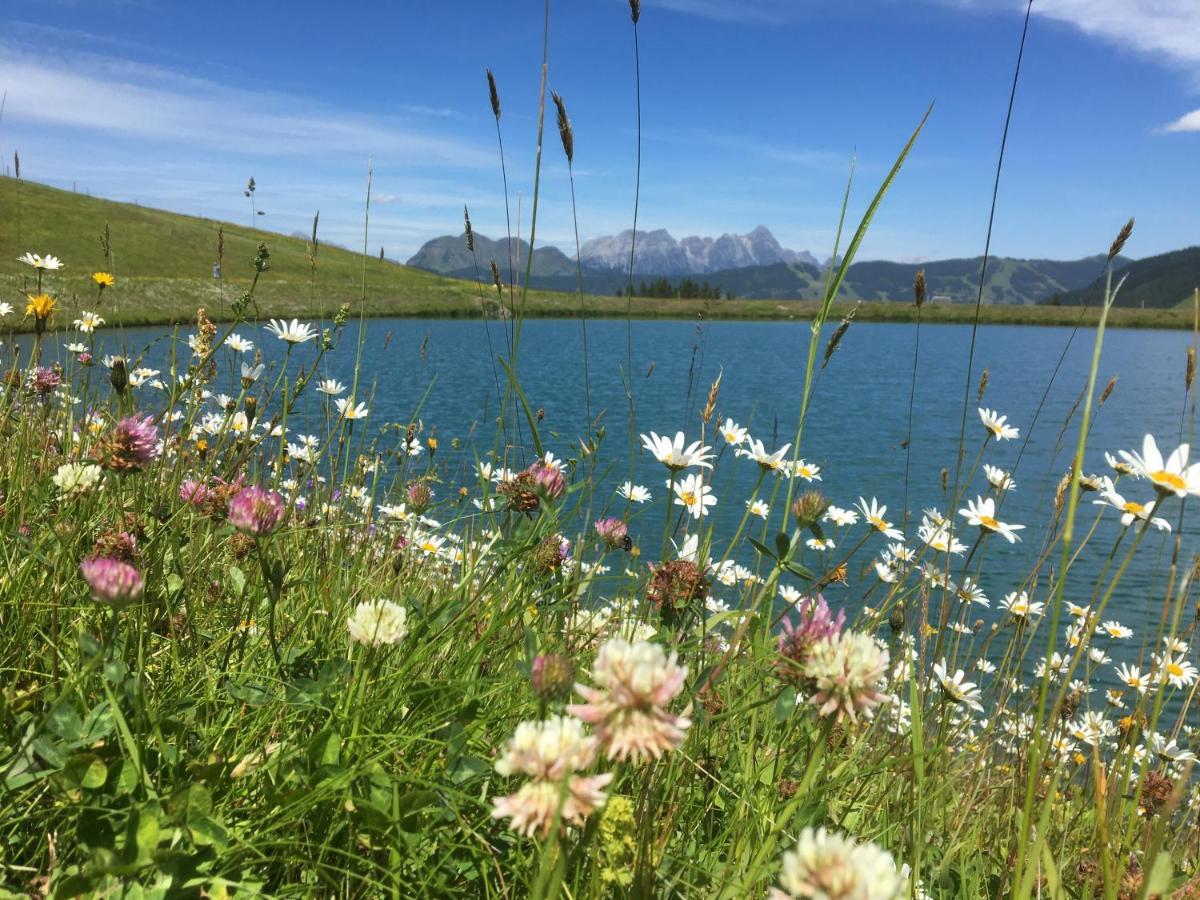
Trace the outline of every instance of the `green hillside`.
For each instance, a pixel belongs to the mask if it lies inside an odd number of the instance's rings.
[[[305,240],[231,224],[91,197],[12,178],[0,178],[0,298],[23,307],[23,291],[33,285],[33,270],[16,260],[24,251],[56,255],[66,263],[65,269],[50,276],[47,284],[59,294],[64,314],[81,308],[96,309],[111,323],[172,322],[190,319],[198,306],[207,306],[210,316],[218,317],[228,310],[228,303],[248,287],[254,273],[251,264],[260,241],[268,244],[271,270],[262,277],[255,293],[262,315],[328,315],[344,302],[357,302],[362,293],[363,256],[334,246],[319,246],[315,276],[310,266]],[[371,257],[366,263],[366,314],[477,315],[482,303],[476,285]],[[99,269],[110,269],[118,281],[97,306],[90,273]],[[218,231],[223,231],[223,278],[219,284],[211,274],[218,257]],[[107,224],[112,257],[106,265],[100,240]],[[484,291],[490,305],[494,290]]]
[[[1117,269],[1114,273],[1113,284],[1125,279],[1117,298],[1117,306],[1153,309],[1164,309],[1184,305],[1190,308],[1193,301],[1193,292],[1200,287],[1200,245],[1146,258]],[[1103,295],[1104,283],[1099,279],[1085,288],[1063,295],[1060,301],[1067,304],[1096,304]]]

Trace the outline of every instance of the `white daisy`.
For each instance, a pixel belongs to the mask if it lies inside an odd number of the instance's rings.
[[[293,319],[289,322],[282,319],[278,320],[272,319],[266,327],[266,330],[272,333],[279,339],[293,345],[307,342],[317,338],[317,332],[311,324],[305,323],[300,323],[298,319]]]
[[[660,436],[652,431],[649,435],[641,434],[642,445],[653,454],[657,460],[673,471],[678,471],[691,466],[698,466],[712,468],[711,460],[712,456],[711,447],[704,446],[699,441],[686,445],[683,431],[678,431],[673,440],[665,436]]]
[[[996,440],[1009,440],[1019,438],[1019,428],[1006,424],[1007,416],[1000,415],[995,411],[985,408],[979,408],[978,412],[983,425]]]
[[[1026,526],[1000,522],[995,517],[996,512],[994,499],[990,497],[986,498],[978,497],[975,502],[968,501],[967,508],[959,510],[959,514],[967,518],[968,524],[977,526],[986,531],[1000,534],[1012,544],[1020,539],[1015,533]]]

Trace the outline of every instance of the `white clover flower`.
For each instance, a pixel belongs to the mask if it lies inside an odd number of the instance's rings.
[[[595,727],[597,736],[609,759],[641,761],[658,757],[682,743],[691,722],[686,716],[670,714],[666,707],[682,690],[688,669],[677,665],[677,655],[673,650],[668,656],[659,645],[643,641],[630,642],[616,637],[601,646],[592,669],[592,679],[597,687],[576,684],[576,689],[587,702],[568,706],[566,711]]]
[[[549,834],[557,817],[566,826],[581,826],[588,816],[604,805],[606,798],[603,790],[614,776],[610,773],[592,776],[580,776],[575,773],[590,766],[596,756],[597,740],[585,734],[581,723],[575,718],[555,716],[541,722],[527,721],[519,724],[514,734],[501,750],[495,769],[501,776],[526,775],[531,779],[513,794],[493,799],[493,818],[510,818],[512,829],[527,836]]]
[[[874,706],[885,698],[883,689],[889,662],[889,652],[867,633],[844,631],[836,635],[817,642],[811,646],[804,667],[804,675],[814,681],[816,689],[809,702],[817,706],[820,716],[835,714],[838,720],[845,716],[856,722],[860,713],[869,719]]]
[[[351,640],[368,646],[397,645],[408,634],[407,613],[405,608],[385,599],[370,602],[364,602],[357,605],[353,615],[346,621]]]
[[[907,879],[890,854],[874,843],[858,843],[849,837],[821,828],[806,827],[801,833],[795,848],[783,854],[783,866],[777,887],[771,893],[771,900],[790,900],[795,897],[810,900],[899,900],[909,897]]]
[[[61,496],[65,498],[78,496],[86,493],[96,486],[100,479],[102,474],[100,467],[91,463],[81,463],[69,462],[60,465],[51,480],[58,489]]]

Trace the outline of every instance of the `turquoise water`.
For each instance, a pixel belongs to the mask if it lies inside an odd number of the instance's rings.
[[[982,405],[995,408],[1021,429],[1021,439],[989,445],[983,460],[1014,472],[1018,488],[1005,499],[1002,519],[1028,525],[1017,545],[990,538],[978,579],[995,605],[1028,571],[1053,515],[1053,494],[1078,437],[1078,414],[1063,428],[1086,382],[1095,335],[1080,330],[1065,357],[1036,423],[1033,419],[1071,333],[1065,328],[980,326],[966,433],[965,474],[985,436],[975,411],[978,376],[987,367],[990,376]],[[809,333],[808,323],[650,321],[632,324],[633,384],[637,431],[686,432],[690,440],[700,437],[699,415],[714,377],[723,372],[714,425],[728,415],[773,449],[791,441],[796,429]],[[438,464],[445,467],[444,498],[460,484],[473,484],[472,461],[494,447],[495,421],[505,375],[490,353],[507,347],[509,332],[501,322],[396,319],[370,321],[363,344],[359,396],[372,410],[360,433],[375,436],[386,423],[419,420],[439,437]],[[878,497],[898,524],[903,518],[909,391],[916,331],[912,325],[859,323],[852,326],[816,385],[800,455],[822,468],[821,488],[836,505],[850,507],[859,496]],[[625,321],[588,321],[588,391],[585,399],[583,333],[579,321],[533,320],[523,324],[518,375],[531,406],[545,413],[540,428],[546,447],[561,457],[579,457],[578,436],[586,432],[587,411],[605,427],[599,495],[619,509],[611,488],[629,476],[629,433],[625,383],[627,327]],[[1139,449],[1144,433],[1154,433],[1166,450],[1180,442],[1187,332],[1119,330],[1107,333],[1096,390],[1117,375],[1115,390],[1095,416],[1085,471],[1107,473],[1103,450]],[[921,331],[907,504],[919,519],[921,507],[935,506],[947,513],[951,498],[941,488],[941,469],[948,466],[952,488],[961,421],[970,327],[926,324]],[[1149,534],[1110,611],[1137,631],[1158,622],[1172,540]],[[718,501],[710,520],[724,537],[735,527],[757,476],[757,466],[724,452],[712,482]],[[658,554],[666,471],[639,449],[634,479],[650,488],[655,499],[632,529],[651,559]],[[162,328],[99,334],[97,344],[165,370],[173,335]],[[325,376],[352,383],[358,335],[351,324],[323,366]],[[1077,571],[1095,572],[1121,528],[1112,513],[1101,524]],[[255,342],[271,368],[282,359],[283,343],[252,325],[237,330]],[[292,423],[296,432],[320,432],[323,413],[311,402]],[[1185,519],[1182,564],[1188,563],[1198,529]],[[317,351],[313,343],[293,351],[293,364],[311,366]],[[838,587],[830,589],[837,600],[852,606],[858,598]],[[987,489],[981,472],[972,479],[968,498]],[[1128,484],[1127,497],[1149,501],[1150,491]],[[1091,580],[1069,584],[1083,603]],[[151,409],[160,394],[142,387],[143,404]],[[510,443],[519,445],[529,432],[522,422],[520,436],[510,427]],[[1098,508],[1081,506],[1084,530]],[[707,441],[719,451],[723,443],[710,425]],[[1164,513],[1176,524],[1180,506],[1172,502]],[[866,550],[883,550],[883,538],[872,538]],[[822,562],[810,552],[805,562],[819,570]],[[231,371],[237,358],[232,354],[221,364]],[[754,563],[747,546],[738,561]],[[915,523],[909,523],[910,544],[916,545]],[[177,351],[184,360],[189,352],[181,340]]]

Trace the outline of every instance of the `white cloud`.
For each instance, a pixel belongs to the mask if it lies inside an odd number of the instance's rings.
[[[1034,15],[1070,24],[1091,36],[1156,57],[1162,61],[1193,68],[1200,62],[1200,3],[1195,0],[1035,0],[1032,9]],[[941,0],[959,8],[1000,9],[1023,13],[1026,7],[1026,0]]]
[[[10,122],[62,127],[159,142],[174,142],[239,154],[273,156],[377,156],[397,163],[412,162],[444,166],[481,167],[493,164],[491,152],[465,142],[413,127],[406,119],[381,114],[366,115],[342,110],[301,97],[231,87],[203,79],[189,77],[158,67],[108,57],[75,55],[68,61],[0,43],[0,84],[10,85],[6,113]]]
[[[1162,129],[1165,132],[1175,133],[1190,132],[1200,132],[1200,108],[1182,116]]]
[[[791,0],[652,0],[652,4],[672,11],[695,15],[722,21],[745,21],[774,24],[793,18],[798,6]]]

